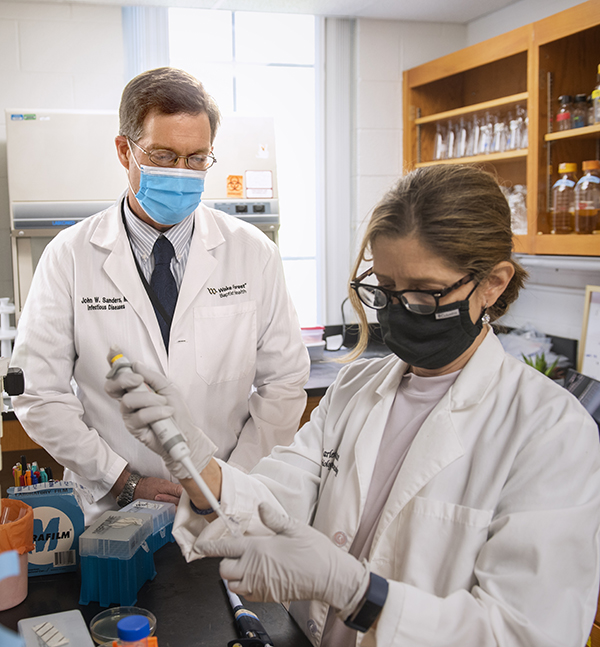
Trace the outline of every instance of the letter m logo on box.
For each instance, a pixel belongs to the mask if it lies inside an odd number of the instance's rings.
[[[74,529],[70,518],[63,511],[50,507],[42,506],[34,509],[34,540],[36,547],[34,552],[30,554],[30,562],[37,564],[52,563],[54,550],[61,552],[72,548],[74,536]]]
[[[47,524],[44,529],[42,519],[34,519],[34,540],[36,544],[36,551],[39,552],[44,550],[46,542],[48,542],[48,550],[53,550],[56,548],[59,536],[59,517],[53,517]]]

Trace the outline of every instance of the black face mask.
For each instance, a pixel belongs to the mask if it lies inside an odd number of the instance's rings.
[[[427,369],[439,369],[451,363],[470,347],[483,328],[481,316],[475,324],[471,321],[468,299],[437,307],[437,311],[430,315],[418,315],[407,310],[401,303],[395,304],[390,303],[386,308],[377,311],[377,316],[382,332],[384,342],[391,351],[411,366]]]

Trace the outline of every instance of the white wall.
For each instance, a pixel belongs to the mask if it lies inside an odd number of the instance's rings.
[[[514,29],[542,19],[576,5],[581,4],[581,0],[521,0],[493,13],[471,22],[467,26],[467,45],[471,45]]]
[[[384,193],[402,173],[402,73],[406,70],[464,47],[466,43],[467,27],[461,24],[427,23],[359,19],[356,28],[356,82],[355,139],[356,163],[354,179],[355,189],[353,224],[356,249],[361,233],[361,226]]]
[[[121,7],[67,4],[35,4],[0,1],[0,297],[8,296],[13,299],[6,157],[6,134],[5,109],[21,108],[26,109],[48,108],[55,109],[117,109],[124,83],[123,42],[121,24]],[[94,173],[94,157],[90,152],[82,151],[81,159],[73,160],[73,164],[88,164],[90,173]]]

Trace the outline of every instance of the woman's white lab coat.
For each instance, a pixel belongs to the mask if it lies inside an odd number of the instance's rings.
[[[491,330],[460,375],[421,427],[402,466],[378,524],[369,559],[372,570],[390,580],[389,595],[376,628],[358,637],[357,644],[406,647],[582,647],[586,642],[595,613],[599,588],[600,453],[597,427],[573,396],[544,376],[506,354]],[[278,501],[289,514],[310,522],[343,550],[348,550],[356,534],[369,487],[381,437],[405,364],[393,355],[383,359],[355,362],[344,369],[290,447],[277,448],[248,475],[223,465],[222,503],[227,514],[237,514],[249,531],[260,533],[256,510],[258,500]],[[219,519],[209,527],[182,502],[178,508],[175,534],[188,560],[199,557],[193,542],[202,530],[204,539],[222,531]],[[315,601],[291,603],[291,613],[315,645],[320,643],[328,606]]]
[[[115,506],[114,497],[106,495],[126,465],[143,475],[171,478],[161,459],[126,431],[119,410],[119,403],[105,394],[104,384],[109,365],[106,357],[112,344],[120,347],[130,360],[138,360],[167,376],[182,392],[196,421],[220,449],[217,455],[248,471],[276,445],[291,442],[307,399],[303,388],[309,374],[309,360],[295,311],[286,289],[281,261],[277,248],[258,228],[201,204],[195,213],[194,233],[174,315],[168,356],[153,308],[138,274],[121,216],[120,201],[111,208],[61,232],[47,247],[38,265],[19,325],[12,363],[25,371],[26,394],[14,399],[16,413],[28,434],[67,468],[65,475],[90,488],[97,504],[86,511],[88,523],[103,510]]]

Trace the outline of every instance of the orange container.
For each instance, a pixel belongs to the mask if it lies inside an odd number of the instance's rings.
[[[28,505],[20,501],[11,499],[1,499],[0,520],[0,553],[10,550],[18,551],[20,564],[20,571],[18,575],[4,579],[0,588],[0,610],[9,609],[19,604],[26,598],[28,589],[28,553],[34,548],[33,535],[33,528],[34,520],[33,509]]]

